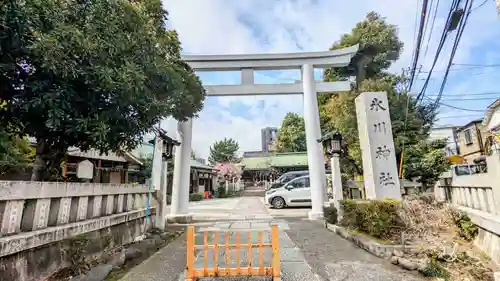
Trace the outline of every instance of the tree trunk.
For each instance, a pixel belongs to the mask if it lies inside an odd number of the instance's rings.
[[[45,152],[45,143],[42,139],[37,142],[36,150],[36,154],[31,177],[31,181],[41,181],[42,179],[42,175],[45,164],[45,161],[43,156]]]

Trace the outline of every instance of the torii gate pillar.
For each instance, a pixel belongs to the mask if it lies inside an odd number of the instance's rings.
[[[353,66],[351,61],[358,52],[359,45],[333,51],[273,54],[219,55],[196,55],[184,56],[183,59],[196,71],[241,71],[241,85],[216,85],[204,86],[208,96],[234,96],[257,95],[303,95],[304,109],[304,117],[311,189],[312,210],[309,214],[310,219],[323,218],[323,207],[326,200],[326,176],[322,149],[321,144],[316,141],[321,138],[320,122],[317,101],[317,93],[324,93],[345,92],[351,90],[351,81],[316,82],[314,78],[314,68],[340,68]],[[190,162],[192,119],[187,122],[180,122],[178,128],[178,138],[181,142],[179,151],[175,156],[174,179],[173,193],[180,194],[172,197],[171,216],[187,216],[188,195],[189,189]],[[296,69],[302,71],[302,83],[284,84],[254,84],[254,70],[285,70],[287,69]]]

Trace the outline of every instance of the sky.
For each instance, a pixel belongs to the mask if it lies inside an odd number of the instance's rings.
[[[169,13],[167,28],[178,31],[184,54],[238,54],[325,51],[344,34],[348,32],[372,10],[386,18],[387,22],[398,26],[399,36],[406,46],[399,60],[391,66],[390,71],[396,73],[410,65],[415,38],[415,19],[422,2],[417,0],[355,0],[349,1],[329,0],[163,0],[163,6]],[[500,67],[473,67],[459,64],[500,65],[500,19],[493,0],[475,0],[472,7],[477,7],[471,14],[455,57],[453,66],[441,102],[438,125],[462,125],[472,120],[482,118],[486,107],[500,96]],[[287,96],[206,97],[204,108],[193,122],[193,149],[198,157],[207,158],[210,146],[216,141],[226,138],[232,138],[239,142],[240,152],[261,150],[261,128],[269,126],[278,128],[287,112],[303,113],[302,96]],[[412,90],[418,92],[432,64],[451,0],[432,0],[434,6],[439,3],[432,36],[423,38],[424,51],[419,61],[422,67]],[[432,99],[439,90],[452,45],[452,34],[445,45],[428,88],[427,96]],[[299,79],[299,71],[257,71],[255,75],[256,83],[289,83]],[[239,73],[229,72],[198,73],[204,85],[239,84]],[[170,135],[175,136],[176,121],[168,119],[161,123]],[[443,104],[464,108],[470,110],[460,110],[448,107]],[[321,71],[316,71],[316,79],[321,79]]]

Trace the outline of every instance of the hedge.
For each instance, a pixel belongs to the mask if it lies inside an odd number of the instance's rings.
[[[189,195],[189,201],[202,201],[204,198],[204,194],[200,193],[193,193]]]
[[[340,225],[363,232],[377,238],[392,238],[397,234],[404,230],[404,224],[399,214],[400,206],[401,202],[394,200],[344,200],[340,202],[344,214]]]
[[[328,206],[323,207],[323,211],[325,220],[329,223],[332,224],[337,224],[338,220],[338,212],[335,206],[331,205],[330,206],[326,207]]]

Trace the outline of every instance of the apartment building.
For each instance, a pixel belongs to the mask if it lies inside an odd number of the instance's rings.
[[[473,163],[474,160],[481,156],[485,154],[484,140],[487,138],[484,132],[483,119],[478,119],[472,121],[465,125],[457,129],[457,133],[459,141],[460,152],[460,156],[464,158],[468,163]]]
[[[429,139],[434,140],[445,139],[447,143],[445,150],[447,156],[459,155],[460,153],[459,144],[459,140],[457,132],[458,127],[451,125],[444,125],[442,126],[437,126],[431,129],[429,136]]]

